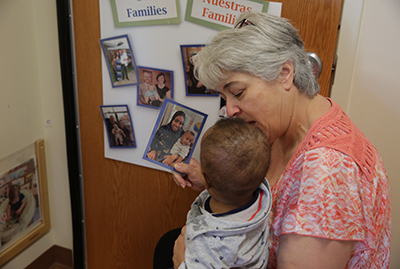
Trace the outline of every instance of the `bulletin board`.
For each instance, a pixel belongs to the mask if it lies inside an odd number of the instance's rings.
[[[182,45],[207,44],[219,30],[214,27],[208,27],[206,23],[196,23],[185,19],[187,3],[194,5],[195,0],[188,1],[180,0],[176,2],[179,6],[181,22],[177,23],[153,25],[144,25],[125,27],[115,27],[111,2],[118,1],[100,0],[101,39],[128,34],[137,65],[158,69],[172,70],[174,75],[174,100],[208,115],[204,128],[205,131],[219,119],[220,99],[219,95],[199,96],[187,96],[185,88],[185,76],[180,47]],[[116,160],[161,170],[170,171],[142,159],[143,154],[159,114],[159,110],[137,105],[137,86],[130,86],[114,88],[111,86],[109,73],[106,60],[102,54],[103,105],[128,105],[136,139],[134,148],[110,148],[105,128],[104,139],[105,157]],[[270,3],[269,8],[266,12],[280,16],[282,3]],[[191,156],[199,160],[199,143]],[[153,0],[147,0],[146,2],[151,8],[161,1]],[[99,120],[103,119],[99,108]],[[134,5],[135,1],[129,1]],[[206,3],[209,0],[200,2]]]

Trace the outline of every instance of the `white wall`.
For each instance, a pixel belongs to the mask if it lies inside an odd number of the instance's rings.
[[[400,224],[400,167],[399,163],[400,143],[400,86],[399,82],[400,72],[400,55],[399,51],[400,45],[400,0],[345,0],[338,50],[338,70],[332,93],[332,99],[337,102],[343,107],[350,117],[378,149],[385,164],[390,183],[392,204],[392,246],[391,269],[400,268],[400,232],[398,228]]]
[[[0,32],[1,38],[0,61],[0,87],[1,91],[0,106],[0,124],[4,127],[0,129],[0,158],[4,157],[15,151],[32,143],[42,137],[45,141],[46,151],[51,224],[50,232],[4,266],[3,269],[24,268],[53,245],[57,245],[72,249],[72,228],[65,137],[61,79],[59,58],[57,24],[56,1],[48,0],[14,0],[12,1],[0,1]]]

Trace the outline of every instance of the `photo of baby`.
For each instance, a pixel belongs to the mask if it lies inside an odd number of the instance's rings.
[[[40,199],[38,177],[36,169],[36,162],[34,158],[31,158],[4,173],[0,175],[0,253],[2,252],[11,246],[28,230],[32,227],[32,224],[39,222],[42,218],[40,207]]]
[[[158,108],[162,106],[163,102],[167,99],[173,99],[173,88],[174,84],[173,77],[173,71],[167,70],[157,69],[148,67],[144,67],[138,66],[140,83],[137,88],[137,105],[143,106],[147,106],[153,108]]]
[[[112,106],[100,106],[103,116],[105,126],[109,142],[109,147],[112,148],[135,148],[136,146],[134,131],[128,107],[127,105],[116,105]]]
[[[207,119],[207,115],[184,105],[177,103],[172,100],[167,99],[163,104],[156,123],[143,156],[143,159],[164,167],[173,170],[174,164],[182,162],[189,162],[192,153],[194,149],[199,136]]]

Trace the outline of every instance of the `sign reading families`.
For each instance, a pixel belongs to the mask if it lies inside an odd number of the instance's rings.
[[[179,0],[110,0],[115,28],[116,27],[143,26],[146,25],[174,24],[178,24],[181,22],[180,17],[180,11]]]
[[[186,9],[185,20],[219,30],[225,30],[223,29],[233,28],[236,19],[243,11],[257,11],[271,14],[279,16],[281,15],[281,11],[282,3],[270,2],[262,0],[188,0]]]

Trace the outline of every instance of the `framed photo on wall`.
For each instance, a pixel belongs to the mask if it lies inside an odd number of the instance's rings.
[[[205,45],[200,44],[200,45],[180,45],[183,68],[185,80],[186,96],[210,96],[215,97],[219,95],[214,89],[209,89],[200,83],[195,77],[193,73],[193,69],[194,67],[190,60],[190,58],[201,50]]]
[[[107,66],[112,87],[120,87],[134,85],[138,85],[138,72],[133,51],[128,35],[123,35],[102,39],[101,38],[100,42],[105,60]]]
[[[147,146],[143,155],[143,159],[168,169],[176,171],[173,167],[174,164],[183,162],[188,163],[202,131],[208,115],[172,100],[167,99],[163,104],[152,132]]]
[[[110,148],[136,148],[136,142],[135,138],[133,125],[131,120],[131,116],[127,105],[104,105],[100,106],[103,117]]]
[[[39,139],[35,143],[24,148],[0,160],[0,267],[17,255],[48,232],[50,228],[50,220],[47,179],[45,152],[45,145],[43,139]]]
[[[159,69],[148,67],[139,66],[138,68],[140,84],[137,87],[137,105],[144,106],[157,109],[162,106],[163,102],[167,99],[174,99],[174,75],[172,70],[167,70]]]

